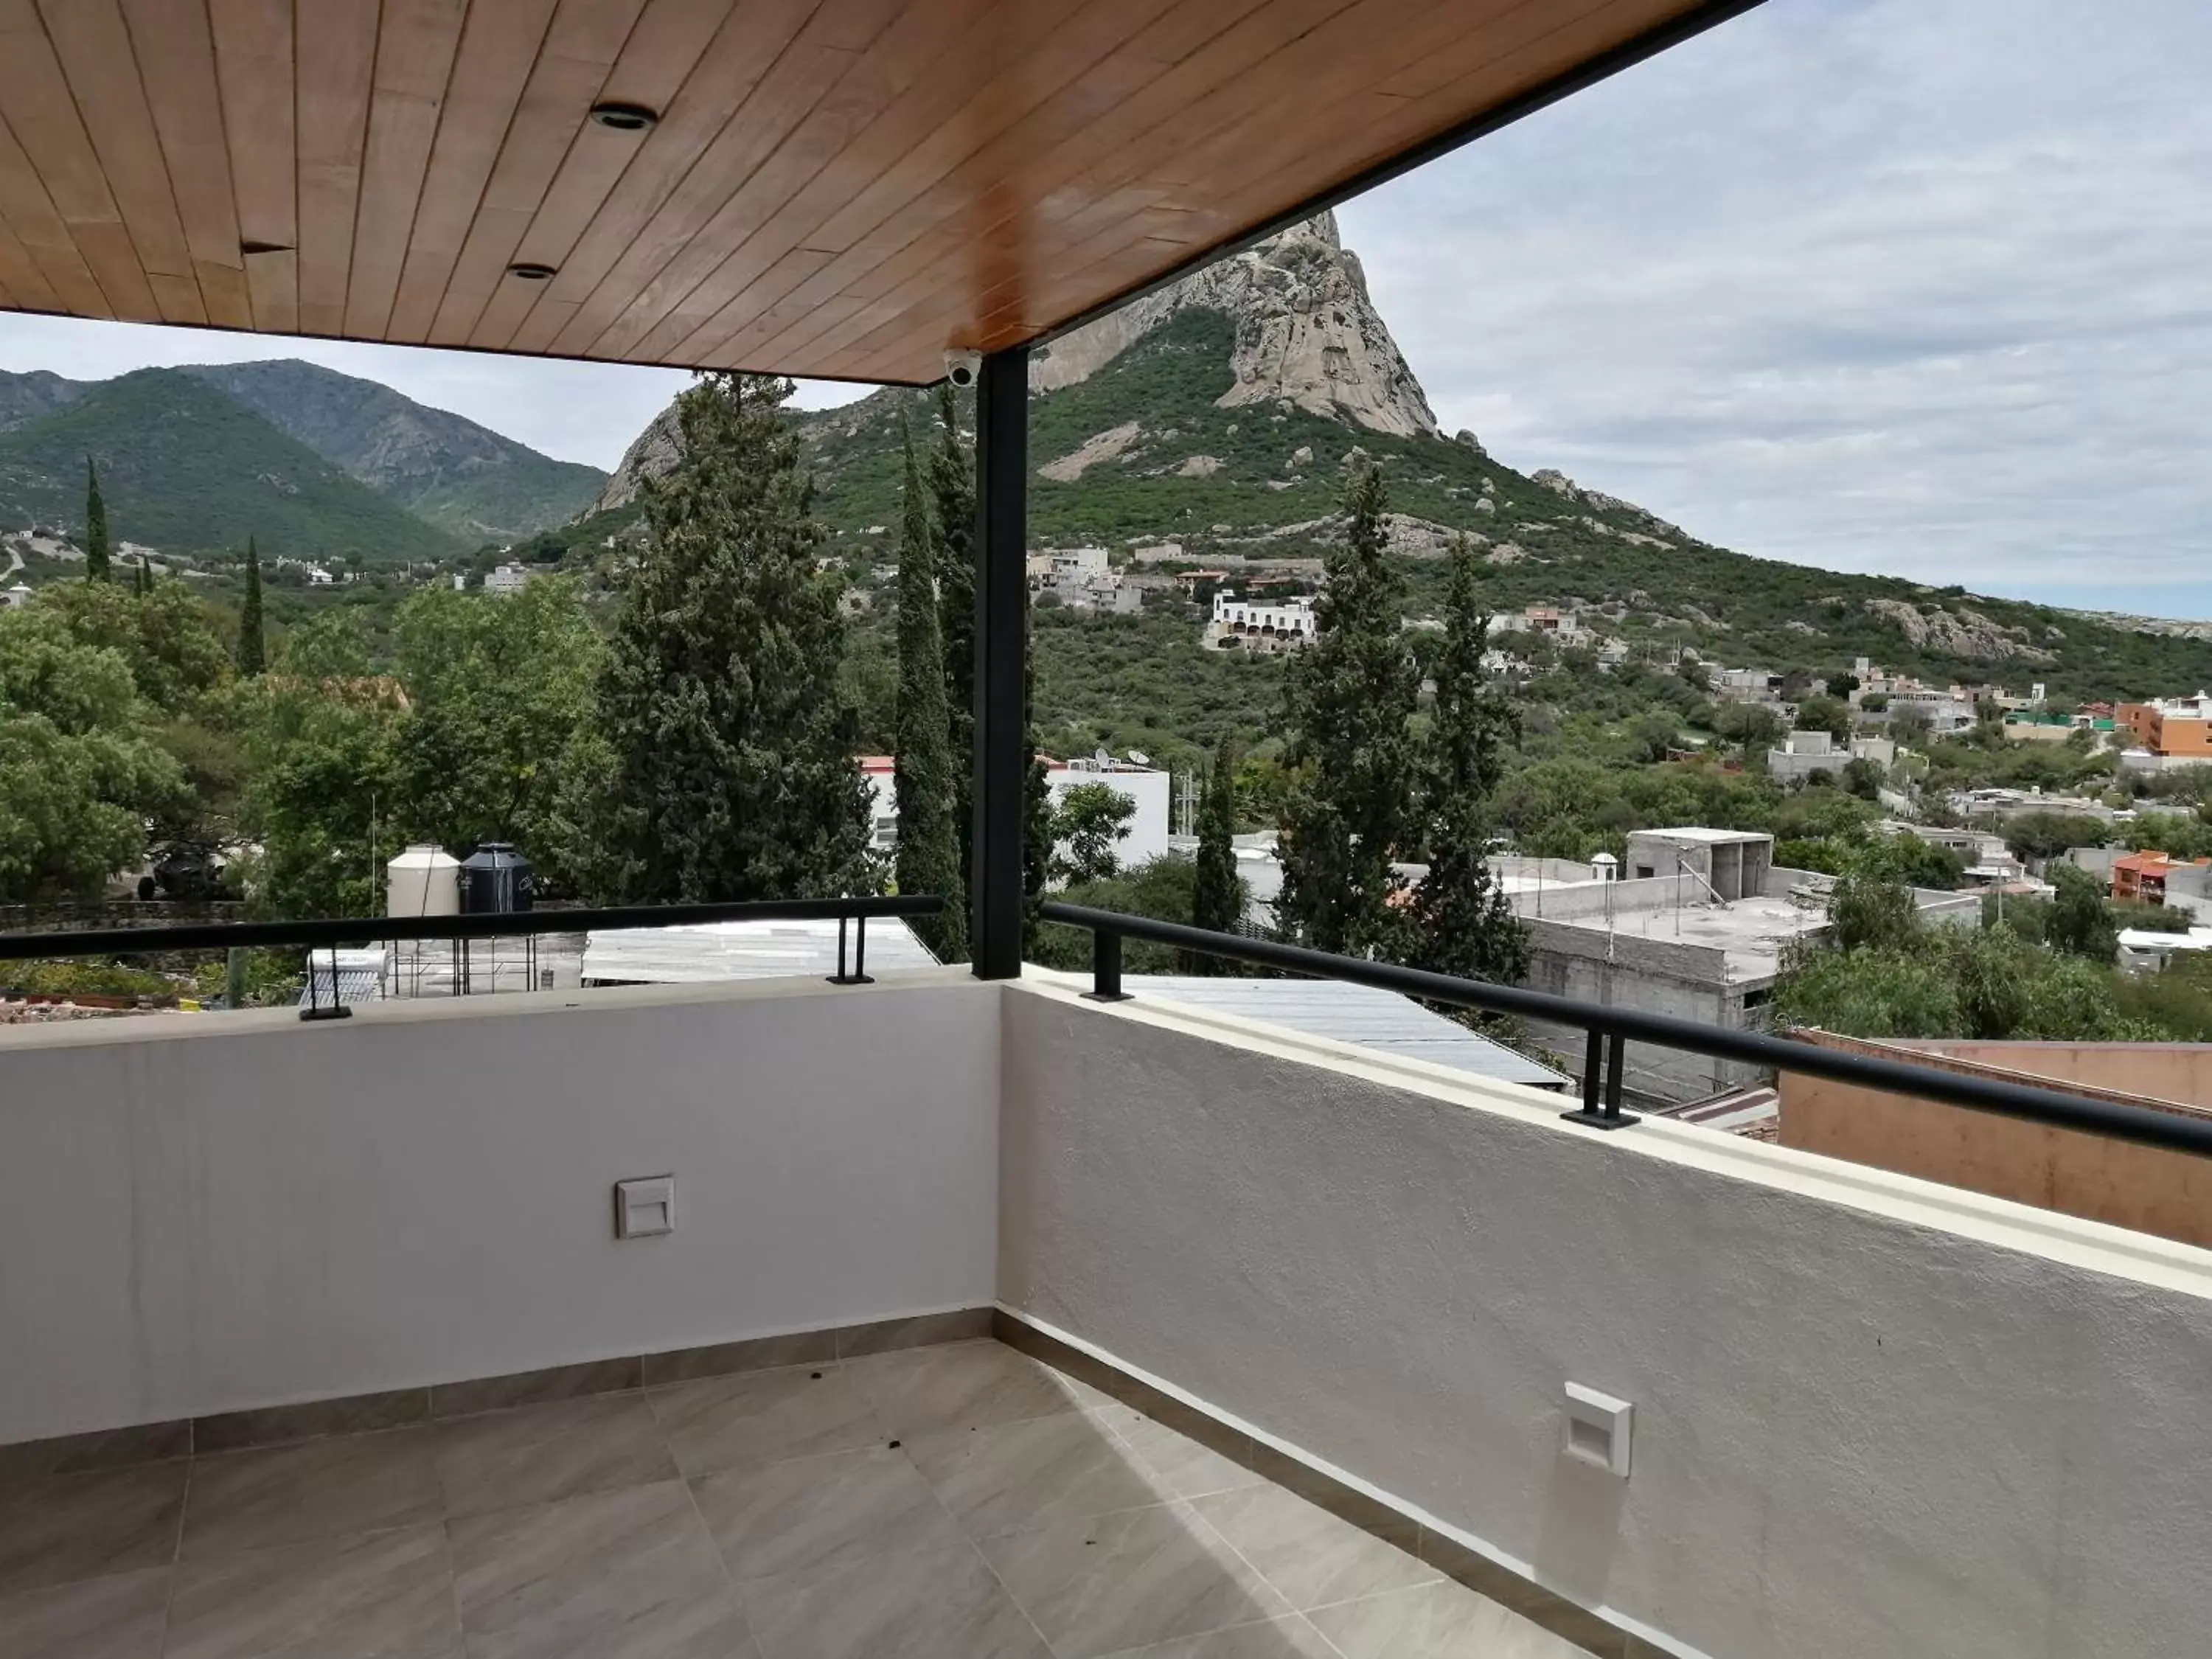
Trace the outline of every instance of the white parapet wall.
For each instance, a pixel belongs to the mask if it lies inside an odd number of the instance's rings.
[[[799,981],[385,1004],[331,1024],[303,1024],[289,1011],[87,1022],[0,1033],[0,1442],[486,1376],[990,1303],[994,1273],[999,994],[957,969],[933,969],[860,988]],[[673,1172],[678,1183],[674,1234],[617,1243],[612,1235],[613,1182]]]
[[[1384,1494],[1421,1519],[1656,1640],[1656,1651],[1739,1659],[2017,1659],[2025,1653],[2144,1659],[2203,1652],[2212,1624],[2212,1253],[1663,1121],[1607,1135],[1559,1123],[1556,1099],[1338,1055],[1138,1001],[1109,1010],[1026,982],[1005,995],[1000,1287],[1003,1304]],[[1633,1404],[1632,1459],[1626,1480],[1561,1455],[1564,1390],[1571,1382]]]

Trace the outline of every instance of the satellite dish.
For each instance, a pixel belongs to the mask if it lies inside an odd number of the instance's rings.
[[[1094,751],[1094,763],[1102,768],[1109,764],[1112,758],[1107,748],[1100,747]]]
[[[1131,763],[1141,766],[1149,765],[1149,757],[1145,752],[1132,749],[1128,753],[1128,758]]]

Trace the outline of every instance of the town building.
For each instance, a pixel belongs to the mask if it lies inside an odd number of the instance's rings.
[[[2197,900],[2206,897],[2208,881],[2212,881],[2212,859],[2179,860],[2156,850],[2142,850],[2116,857],[2112,863],[2112,895],[2115,899],[2161,904],[2185,896]]]
[[[1269,603],[1249,601],[1224,591],[1215,595],[1204,641],[1211,648],[1272,652],[1302,648],[1317,637],[1318,625],[1312,598],[1302,596]]]
[[[33,591],[27,585],[19,582],[0,590],[0,609],[19,608],[28,604]]]
[[[483,579],[483,591],[488,594],[497,597],[508,597],[520,592],[532,579],[532,573],[522,564],[513,562],[502,562],[486,574]]]
[[[1771,835],[1692,826],[1633,832],[1616,881],[1598,869],[1536,860],[1539,868],[1513,869],[1505,884],[1509,902],[1529,933],[1529,988],[1589,1002],[1678,1017],[1738,1030],[1763,1030],[1784,955],[1796,944],[1826,936],[1829,876],[1774,866]],[[1626,1091],[1641,1102],[1665,1103],[1698,1102],[1764,1079],[1759,1066],[1631,1042],[1626,1049]],[[1931,890],[1915,891],[1924,916],[1978,926],[1978,897]],[[1580,1033],[1568,1028],[1531,1020],[1528,1032],[1578,1071]],[[1587,868],[1588,878],[1574,882],[1547,878]]]
[[[2186,1152],[2121,1141],[2081,1131],[2017,1121],[1926,1097],[1879,1091],[1857,1084],[1784,1072],[1779,1078],[1779,1145],[2203,1247],[2212,1247],[2212,1163]],[[2059,1085],[2098,1102],[2212,1119],[2212,1044],[1910,1039],[1870,1040],[1808,1030],[1796,1035],[1812,1044],[1839,1052],[1911,1063],[1993,1081]]]
[[[1868,759],[1887,770],[1896,763],[1897,747],[1893,740],[1881,738],[1856,738],[1840,746],[1827,730],[1794,730],[1786,734],[1783,747],[1766,751],[1768,774],[1785,784],[1808,780],[1819,772],[1839,781],[1843,769],[1852,759]]]
[[[1086,783],[1103,783],[1127,798],[1135,810],[1118,840],[1115,856],[1125,867],[1139,864],[1170,852],[1172,774],[1139,762],[1116,759],[1103,753],[1088,758],[1047,761],[1047,781],[1051,804],[1055,810],[1069,790]],[[895,757],[888,755],[860,756],[857,763],[870,792],[871,849],[886,856],[896,851],[898,825]]]
[[[2125,732],[2130,744],[2163,762],[2173,760],[2212,763],[2212,695],[2201,691],[2192,696],[2119,704],[2115,712],[2116,725]]]

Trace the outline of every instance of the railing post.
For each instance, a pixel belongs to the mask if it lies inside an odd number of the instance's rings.
[[[838,917],[838,952],[837,972],[827,982],[842,986],[872,983],[872,980],[865,974],[865,943],[866,915],[852,918],[841,912]],[[847,964],[848,922],[855,919],[858,924],[857,952],[852,971],[848,972]]]
[[[1622,1097],[1625,1073],[1625,1038],[1617,1033],[1608,1036],[1593,1028],[1587,1032],[1582,1090],[1582,1105],[1577,1109],[1559,1114],[1563,1120],[1603,1130],[1614,1130],[1638,1123],[1641,1118],[1622,1112]]]
[[[1091,992],[1084,994],[1086,1000],[1110,1002],[1132,1000],[1121,988],[1121,934],[1109,929],[1094,929],[1094,987]]]
[[[334,945],[330,948],[332,1002],[326,1006],[320,1003],[312,947],[305,952],[310,1001],[309,1006],[299,1012],[299,1018],[305,1022],[325,1021],[350,1018],[351,1010],[343,1003],[339,988],[337,959],[337,949]]]

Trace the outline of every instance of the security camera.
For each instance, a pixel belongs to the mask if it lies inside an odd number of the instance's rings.
[[[947,378],[953,387],[963,390],[975,386],[979,374],[981,359],[980,354],[973,351],[957,350],[946,353],[945,360]]]

